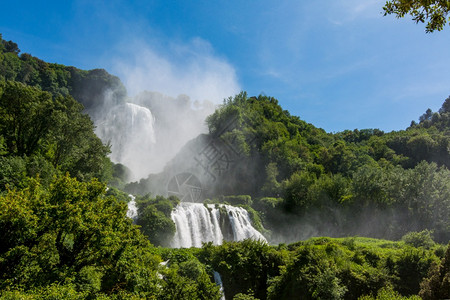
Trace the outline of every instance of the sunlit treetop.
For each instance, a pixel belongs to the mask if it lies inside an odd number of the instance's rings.
[[[397,18],[401,18],[408,14],[411,15],[413,20],[417,23],[423,23],[427,22],[426,27],[426,32],[429,33],[436,30],[441,31],[450,19],[450,18],[447,18],[450,10],[450,1],[446,0],[394,0],[392,1],[387,1],[383,8],[385,16],[389,14],[394,14]]]

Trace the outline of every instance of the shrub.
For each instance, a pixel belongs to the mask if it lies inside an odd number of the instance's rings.
[[[406,244],[410,245],[417,248],[420,247],[424,247],[422,248],[428,249],[432,248],[435,244],[435,243],[432,238],[432,231],[426,230],[422,230],[424,231],[416,232],[410,232],[406,234],[402,237],[402,241]]]

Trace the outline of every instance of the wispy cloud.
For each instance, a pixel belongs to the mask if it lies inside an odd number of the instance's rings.
[[[327,15],[329,22],[336,25],[340,25],[357,20],[361,20],[380,17],[382,9],[382,3],[377,0],[367,0],[363,1],[357,0],[345,0],[343,1],[337,1],[332,4],[328,6]]]

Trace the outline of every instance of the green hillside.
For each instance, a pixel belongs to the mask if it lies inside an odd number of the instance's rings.
[[[2,40],[0,35],[0,299],[220,299],[221,291],[214,281],[214,271],[221,273],[226,299],[419,299],[442,299],[450,297],[450,220],[449,139],[450,97],[438,112],[427,111],[406,130],[387,133],[374,129],[328,133],[283,110],[275,98],[265,96],[249,97],[243,92],[226,100],[207,120],[210,133],[191,141],[193,147],[203,139],[219,139],[235,152],[234,167],[222,173],[209,192],[207,202],[227,202],[234,205],[244,205],[252,215],[254,224],[270,239],[271,245],[258,241],[228,242],[217,247],[207,242],[202,248],[182,249],[163,248],[175,230],[169,214],[179,199],[146,194],[157,174],[125,187],[138,190],[143,194],[137,200],[140,214],[136,225],[126,216],[128,195],[108,184],[121,169],[108,159],[109,148],[94,133],[94,125],[86,113],[107,104],[104,95],[115,104],[125,100],[126,92],[119,79],[103,70],[86,71],[42,61],[20,51],[14,42]]]

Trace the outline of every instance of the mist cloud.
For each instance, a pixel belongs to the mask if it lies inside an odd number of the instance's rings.
[[[126,87],[128,95],[126,103],[118,106],[110,105],[106,94],[104,100],[105,106],[97,112],[90,112],[95,116],[96,132],[103,141],[110,143],[112,152],[110,156],[113,162],[125,164],[133,173],[131,180],[136,180],[147,177],[151,173],[156,173],[162,171],[166,163],[171,160],[188,141],[207,131],[205,118],[214,111],[216,105],[224,99],[237,94],[240,90],[234,68],[226,61],[215,55],[209,43],[199,38],[196,38],[185,44],[170,42],[163,46],[161,41],[153,41],[152,45],[141,41],[123,42],[120,56],[113,61],[113,73],[119,77]]]
[[[223,99],[236,94],[240,91],[235,69],[224,59],[217,56],[208,42],[200,38],[195,38],[186,43],[180,43],[170,42],[163,45],[155,41],[154,45],[141,41],[136,41],[127,45],[126,55],[113,63],[113,73],[119,76],[126,87],[129,95],[136,95],[143,91],[155,91],[173,97],[183,94],[187,95],[194,101],[208,100],[214,103],[220,103]]]

